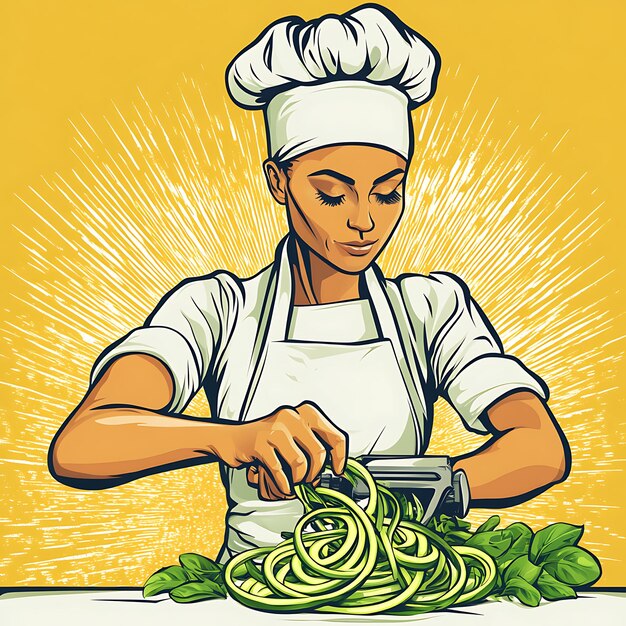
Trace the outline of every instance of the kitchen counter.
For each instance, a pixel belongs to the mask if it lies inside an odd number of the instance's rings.
[[[416,616],[366,616],[303,613],[271,614],[246,608],[232,599],[203,601],[189,604],[176,604],[165,594],[144,599],[140,589],[67,589],[62,588],[38,589],[0,589],[0,625],[5,626],[29,626],[38,624],[72,626],[119,626],[148,624],[155,626],[181,624],[239,625],[260,626],[279,624],[370,624],[427,622],[429,626],[486,625],[510,625],[515,624],[585,626],[590,624],[607,625],[626,625],[626,587],[615,590],[596,590],[580,592],[578,599],[543,603],[535,609],[503,600]]]

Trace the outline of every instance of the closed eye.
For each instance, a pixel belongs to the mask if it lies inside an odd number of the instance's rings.
[[[381,204],[393,204],[398,202],[401,198],[401,194],[395,189],[392,193],[388,194],[379,194],[375,193],[377,201]]]
[[[317,190],[316,196],[320,199],[322,204],[329,206],[337,206],[341,204],[345,200],[345,195],[335,196],[331,196],[326,194],[319,190]]]

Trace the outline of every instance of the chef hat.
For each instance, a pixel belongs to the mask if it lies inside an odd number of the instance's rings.
[[[306,22],[301,17],[291,16],[275,21],[233,59],[225,71],[228,94],[242,108],[264,110],[269,156],[280,163],[314,149],[339,144],[366,144],[386,147],[409,160],[413,150],[413,136],[410,111],[431,98],[434,93],[440,65],[439,55],[432,45],[385,7],[368,3],[341,15],[330,14]]]

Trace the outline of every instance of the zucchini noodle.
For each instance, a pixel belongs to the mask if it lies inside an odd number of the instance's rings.
[[[332,489],[301,484],[294,487],[306,511],[296,525],[292,536],[276,546],[256,548],[239,553],[229,560],[224,570],[224,578],[229,594],[241,603],[249,607],[270,612],[288,612],[309,611],[364,615],[380,613],[411,614],[440,610],[450,606],[478,602],[490,593],[496,583],[496,565],[492,557],[477,548],[466,546],[451,546],[420,522],[424,510],[416,499],[403,509],[414,519],[403,519],[401,503],[392,492],[376,483],[365,467],[353,459],[349,458],[344,475],[354,486],[359,479],[367,485],[369,496],[364,509],[347,495]]]

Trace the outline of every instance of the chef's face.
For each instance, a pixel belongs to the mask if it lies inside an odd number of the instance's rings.
[[[286,206],[290,227],[309,249],[340,271],[354,274],[363,271],[383,250],[399,221],[404,208],[404,189],[408,162],[400,156],[384,148],[362,145],[342,145],[313,150],[292,161],[288,171],[283,171],[273,160],[266,160],[264,167],[270,189],[275,199]]]

